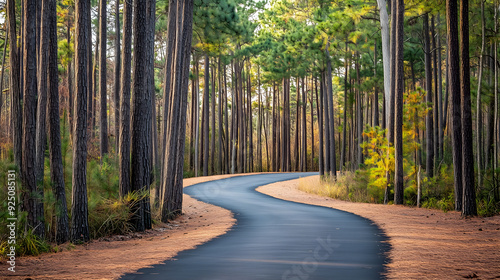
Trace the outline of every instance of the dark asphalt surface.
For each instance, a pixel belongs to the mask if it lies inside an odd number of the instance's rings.
[[[267,279],[271,280],[342,279],[381,279],[384,271],[383,264],[387,261],[384,253],[389,249],[385,242],[386,238],[378,227],[369,220],[343,211],[280,200],[268,196],[255,191],[256,186],[313,175],[318,173],[284,173],[280,174],[267,174],[236,177],[194,185],[186,188],[184,192],[197,199],[232,210],[238,223],[226,234],[192,250],[183,251],[173,260],[123,276],[123,280],[153,280],[162,279],[183,280],[187,279],[236,280]]]

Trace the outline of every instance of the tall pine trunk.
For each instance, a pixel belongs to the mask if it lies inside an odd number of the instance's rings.
[[[35,144],[36,122],[36,99],[37,95],[36,72],[36,34],[35,30],[36,14],[36,0],[27,0],[23,2],[24,8],[23,16],[24,20],[23,55],[23,71],[24,75],[23,98],[23,119],[22,164],[22,183],[24,190],[22,194],[23,209],[28,212],[27,221],[29,229],[32,229],[34,234],[40,237],[44,237],[44,233],[43,192],[43,186],[37,186],[36,171],[36,148]]]
[[[452,100],[451,104],[452,118],[452,138],[453,160],[455,184],[455,211],[462,211],[462,196],[463,192],[462,183],[462,137],[461,133],[462,129],[461,124],[461,111],[460,82],[459,50],[458,35],[458,25],[457,0],[447,0],[446,3],[447,23],[448,45],[449,75],[448,79],[450,92]]]
[[[120,82],[121,58],[120,35],[120,1],[116,0],[115,11],[115,64],[114,75],[115,73],[114,80],[114,113],[115,121],[114,125],[115,129],[115,139],[116,151],[118,151],[119,147],[120,108]]]
[[[74,139],[73,148],[72,197],[71,220],[71,230],[70,237],[73,242],[85,242],[90,239],[88,217],[87,184],[86,185],[87,163],[87,101],[88,71],[87,67],[88,61],[88,49],[90,46],[88,43],[90,19],[90,0],[78,0],[75,4],[76,8],[75,13],[76,22],[75,25],[76,34],[75,47],[76,52],[75,61],[76,76],[75,105],[75,122],[73,130]]]
[[[395,91],[396,95],[395,112],[395,174],[394,197],[394,204],[403,204],[404,199],[403,156],[403,102],[404,80],[404,60],[403,51],[404,29],[404,0],[397,0],[397,18],[395,26],[396,28],[396,53],[394,57],[396,64],[396,72]]]
[[[426,98],[426,102],[431,105],[433,101],[432,84],[431,53],[430,49],[429,28],[429,20],[428,15],[426,12],[423,17],[424,46],[425,58],[425,64]],[[431,179],[434,175],[434,137],[433,124],[433,112],[430,108],[426,115],[426,148],[427,146],[426,155],[426,166],[427,176]]]
[[[131,117],[132,121],[131,138],[131,190],[139,192],[148,192],[150,181],[149,141],[150,133],[148,129],[148,122],[150,122],[151,102],[151,95],[148,90],[147,79],[147,72],[148,36],[152,36],[148,30],[147,11],[148,0],[134,0],[134,6],[133,27],[134,33],[133,78],[132,99],[133,107]],[[132,208],[133,214],[131,223],[136,231],[143,231],[148,228],[148,214],[146,211],[149,206],[149,197],[145,198],[140,197],[134,204]]]
[[[56,239],[57,243],[63,243],[69,240],[69,221],[67,207],[62,154],[60,128],[59,106],[58,69],[57,30],[57,19],[56,0],[44,0],[43,3],[48,2],[47,8],[49,14],[47,20],[48,34],[49,38],[48,43],[48,86],[47,90],[48,94],[48,121],[49,143],[50,174],[52,185],[52,189],[56,199],[57,222],[56,235]],[[43,30],[46,25],[42,25]]]
[[[462,216],[473,216],[477,215],[476,197],[476,193],[474,181],[474,167],[473,144],[472,122],[472,118],[470,86],[470,69],[469,46],[469,19],[468,15],[469,11],[468,6],[468,0],[462,0],[460,3],[460,41],[461,63],[461,71],[460,75],[461,87],[460,94],[461,92],[462,126],[462,155],[463,163],[462,167],[463,183]]]
[[[99,88],[100,96],[100,149],[101,160],[108,153],[107,112],[107,56],[106,58],[107,50],[107,0],[100,0],[100,11],[99,30],[100,28],[99,37],[100,50],[99,69],[99,78],[100,84]]]
[[[10,84],[9,86],[11,94],[11,113],[13,142],[14,162],[19,169],[22,176],[22,112],[21,101],[22,95],[20,86],[21,84],[21,73],[19,51],[17,44],[16,18],[15,11],[15,0],[7,0],[8,25],[10,42],[9,43]]]
[[[128,1],[124,1],[123,20],[123,45],[122,54],[123,60],[121,72],[121,78],[120,95],[121,99],[120,104],[120,120],[119,145],[119,181],[120,197],[123,197],[131,191],[130,180],[130,107],[131,85],[131,60],[132,24],[132,4]]]

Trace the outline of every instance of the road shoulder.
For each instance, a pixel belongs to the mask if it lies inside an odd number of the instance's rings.
[[[233,226],[236,221],[229,210],[199,201],[187,195],[184,195],[183,215],[167,224],[154,225],[153,229],[140,233],[134,233],[124,236],[113,236],[92,241],[83,245],[74,246],[67,244],[60,245],[62,252],[54,253],[45,253],[38,256],[21,257],[16,262],[16,272],[7,274],[7,262],[0,262],[0,278],[7,277],[7,279],[42,279],[84,279],[88,280],[99,279],[116,279],[125,274],[134,272],[142,268],[162,263],[173,258],[181,251],[192,249],[215,238],[224,234]],[[252,174],[236,174],[234,175],[219,175],[184,179],[184,187],[200,183],[232,177]]]

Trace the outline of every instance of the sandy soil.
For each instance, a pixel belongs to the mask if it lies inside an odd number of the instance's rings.
[[[478,218],[462,219],[459,212],[450,212],[446,213],[436,210],[422,209],[391,205],[384,205],[346,202],[303,192],[298,189],[299,179],[260,187],[256,190],[277,198],[309,204],[325,206],[353,213],[374,221],[387,235],[392,248],[388,255],[390,261],[387,265],[387,279],[462,279],[466,278],[489,279],[500,279],[500,216],[484,218]],[[301,180],[313,180],[309,183],[319,184],[319,175]]]
[[[225,209],[196,200],[184,194],[184,215],[169,223],[156,225],[153,229],[142,233],[135,233],[124,236],[115,236],[92,241],[87,244],[77,246],[62,244],[62,252],[44,254],[34,257],[24,257],[16,259],[16,273],[7,272],[7,265],[5,261],[0,262],[0,279],[89,279],[116,279],[121,275],[135,271],[141,268],[161,263],[176,256],[181,251],[191,249],[227,232],[236,221],[231,212]],[[191,178],[183,180],[185,187],[193,184],[240,175],[218,175],[214,176]]]

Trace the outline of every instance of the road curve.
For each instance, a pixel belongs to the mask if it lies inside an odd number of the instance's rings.
[[[159,279],[186,280],[247,280],[262,279],[270,280],[351,279],[382,279],[386,260],[385,252],[389,249],[385,237],[379,228],[370,221],[353,214],[338,210],[280,200],[255,191],[256,187],[275,182],[289,180],[317,174],[318,173],[275,173],[234,177],[226,179],[202,183],[185,188],[185,193],[195,198],[231,210],[238,222],[229,232],[192,250],[183,251],[173,260],[148,268],[142,268],[135,273],[122,276],[122,280],[155,280]]]

